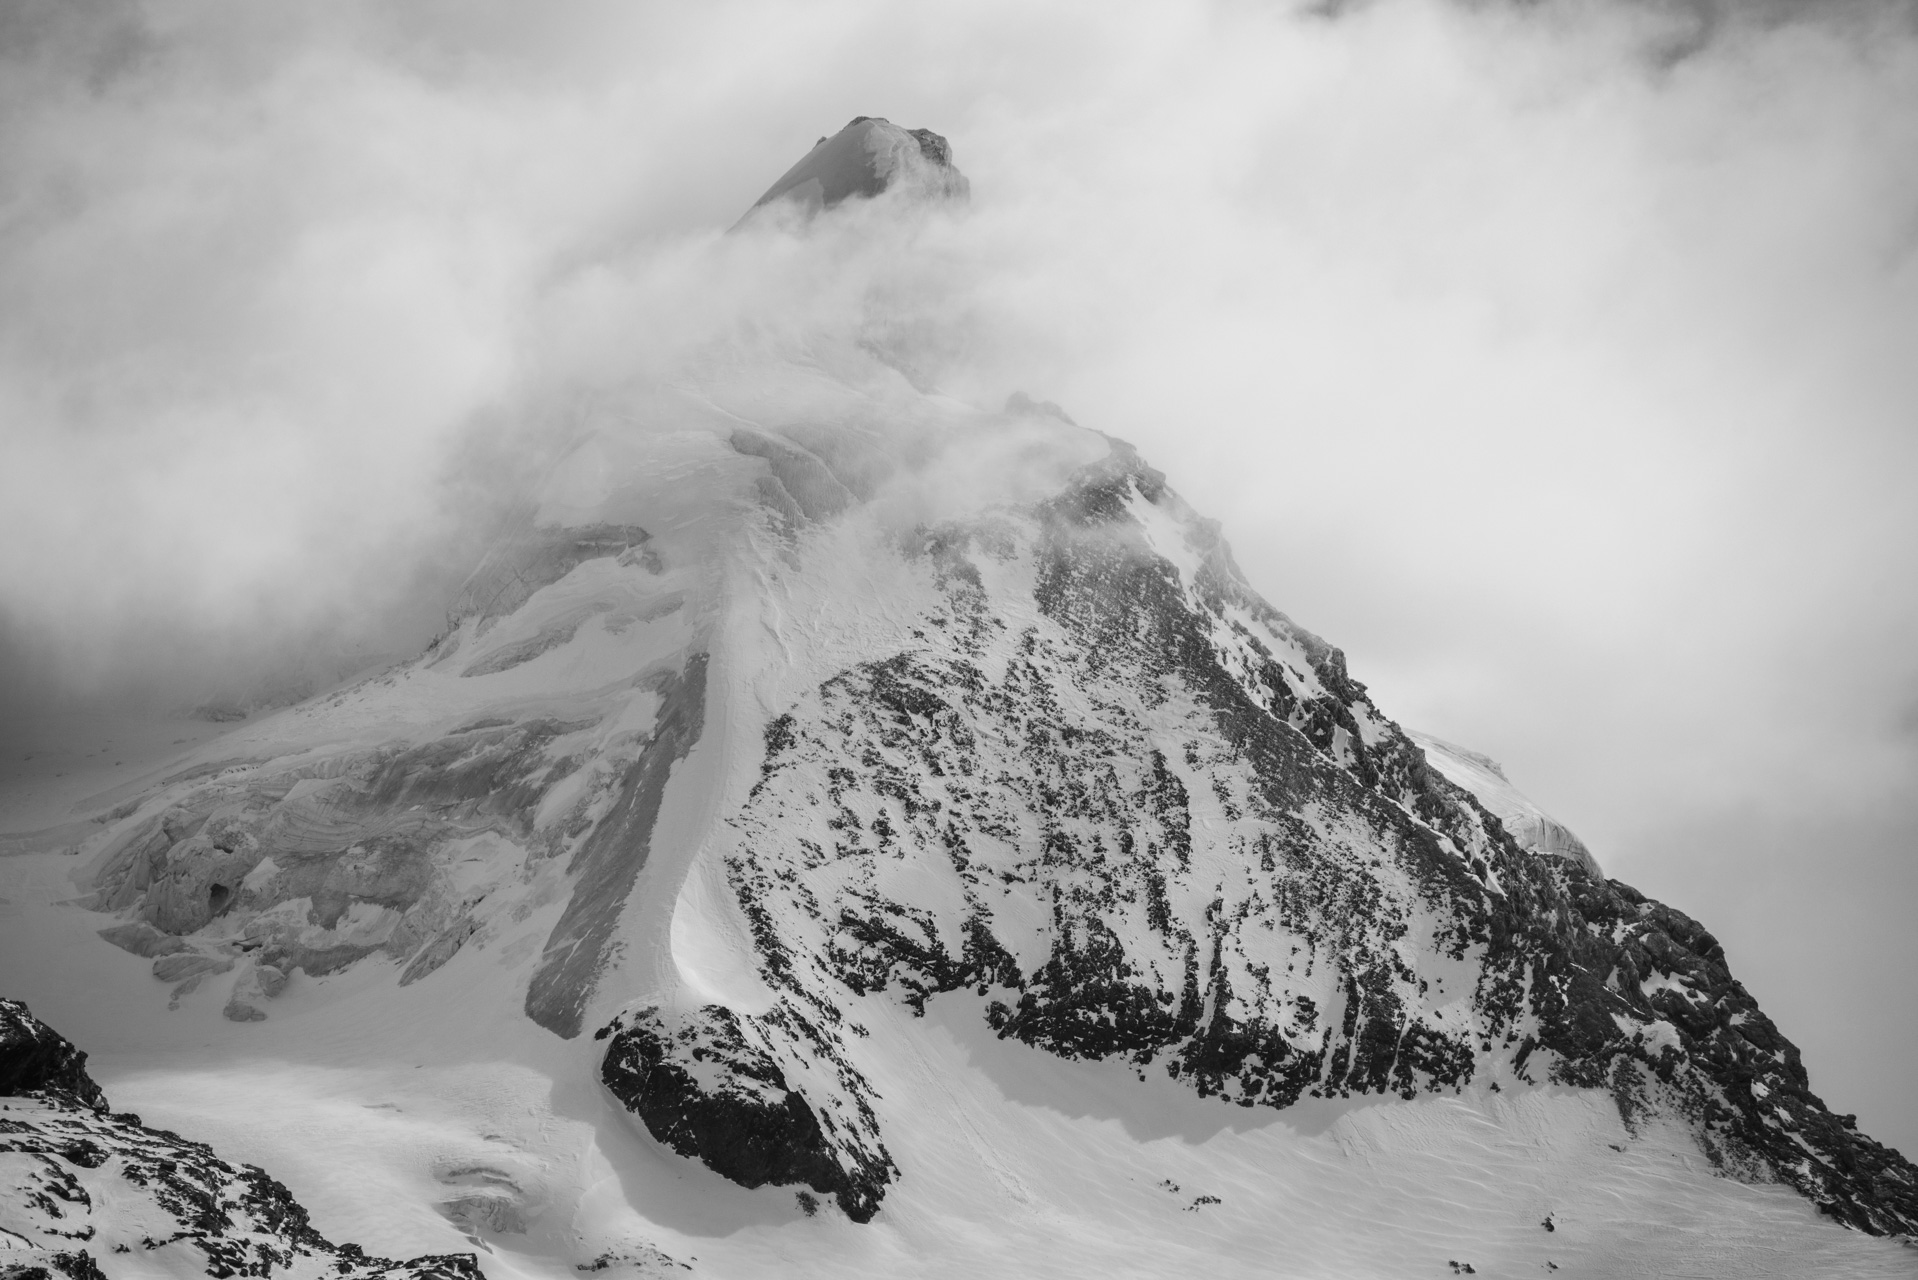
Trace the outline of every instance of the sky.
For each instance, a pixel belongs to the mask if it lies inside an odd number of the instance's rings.
[[[1340,645],[1388,715],[1499,758],[1516,784],[1584,837],[1608,871],[1706,921],[1748,987],[1805,1053],[1815,1088],[1874,1135],[1918,1154],[1918,929],[1918,361],[1918,11],[1911,4],[1384,0],[1361,3],[706,3],[87,3],[14,0],[0,8],[0,719],[17,742],[79,707],[180,708],[298,661],[328,671],[424,640],[537,442],[622,388],[662,379],[729,342],[805,343],[811,325],[875,334],[912,349],[944,393],[987,405],[1021,389],[1137,446],[1199,510],[1220,519],[1252,583],[1297,621]],[[722,233],[807,147],[858,114],[939,131],[973,185],[969,210],[910,233],[800,255]]]

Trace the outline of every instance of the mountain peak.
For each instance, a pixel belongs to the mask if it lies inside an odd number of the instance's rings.
[[[969,196],[969,181],[952,163],[952,148],[945,137],[926,129],[906,129],[880,117],[857,116],[834,135],[820,138],[809,153],[783,175],[753,204],[753,211],[779,201],[795,201],[812,214],[854,197],[872,198],[890,190],[902,188],[932,198],[964,200]]]

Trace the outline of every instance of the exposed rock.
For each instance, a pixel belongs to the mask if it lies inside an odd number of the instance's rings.
[[[334,1245],[312,1228],[307,1213],[282,1185],[257,1168],[226,1162],[205,1145],[141,1125],[135,1116],[106,1114],[106,1101],[84,1071],[85,1055],[32,1016],[20,1002],[0,999],[0,1092],[16,1100],[0,1118],[0,1182],[12,1195],[9,1220],[33,1247],[7,1250],[6,1269],[15,1277],[64,1275],[71,1280],[105,1280],[96,1256],[139,1252],[138,1274],[159,1273],[329,1280],[484,1280],[472,1254],[430,1255],[402,1262],[367,1255],[357,1245]]]
[[[107,1280],[91,1254],[84,1250],[66,1251],[34,1251],[45,1261],[24,1263],[0,1262],[0,1280],[53,1280],[53,1276],[64,1276],[71,1280]]]
[[[803,1184],[833,1196],[852,1220],[866,1223],[876,1212],[891,1165],[882,1152],[873,1166],[846,1168],[802,1094],[790,1086],[775,1059],[749,1037],[735,1013],[721,1006],[708,1006],[687,1017],[669,1019],[653,1006],[616,1021],[601,1033],[609,1038],[600,1077],[614,1095],[644,1122],[655,1138],[744,1186]]]
[[[575,1269],[581,1272],[599,1272],[615,1267],[631,1267],[644,1276],[668,1274],[674,1269],[691,1271],[691,1264],[679,1260],[646,1243],[636,1243],[626,1248],[603,1252],[588,1263],[579,1264]]]
[[[0,1096],[39,1094],[98,1111],[105,1110],[106,1099],[85,1070],[87,1055],[32,1015],[23,1002],[0,998]]]
[[[812,212],[832,208],[851,198],[871,198],[890,190],[904,190],[925,198],[963,201],[969,197],[969,181],[953,166],[951,149],[946,139],[926,129],[906,130],[883,118],[857,117],[838,133],[822,140],[754,203],[754,211],[775,202],[790,202]]]

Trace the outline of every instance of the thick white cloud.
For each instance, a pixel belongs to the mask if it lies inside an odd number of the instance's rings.
[[[1901,1064],[1918,1052],[1908,909],[1918,892],[1918,505],[1906,491],[1918,467],[1918,48],[1910,6],[1512,5],[1380,0],[1326,16],[1282,4],[713,4],[673,9],[581,1],[557,5],[9,5],[0,21],[0,630],[12,686],[181,687],[266,663],[296,636],[380,647],[430,628],[443,586],[539,433],[738,341],[803,346],[821,328],[900,342],[953,393],[990,403],[1021,387],[1141,446],[1200,508],[1222,518],[1252,578],[1278,605],[1340,644],[1395,715],[1504,758],[1518,783],[1582,832],[1611,870],[1704,916],[1840,1106],[1892,1140],[1918,1146]],[[859,113],[940,130],[973,180],[972,212],[905,232],[867,227],[797,245],[719,234],[807,145]]]

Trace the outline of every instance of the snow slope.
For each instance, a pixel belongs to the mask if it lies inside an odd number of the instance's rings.
[[[747,215],[776,202],[787,202],[812,215],[854,197],[872,198],[888,190],[899,190],[920,198],[965,200],[970,192],[967,179],[952,165],[950,146],[944,138],[926,129],[907,130],[882,118],[857,117],[835,135],[820,138],[813,149],[761,196]]]
[[[1490,813],[1499,818],[1509,833],[1524,849],[1574,859],[1594,875],[1602,875],[1598,864],[1582,841],[1568,828],[1539,809],[1510,783],[1500,765],[1486,756],[1424,733],[1410,730],[1409,735],[1422,748],[1429,763],[1451,781],[1469,791]]]

